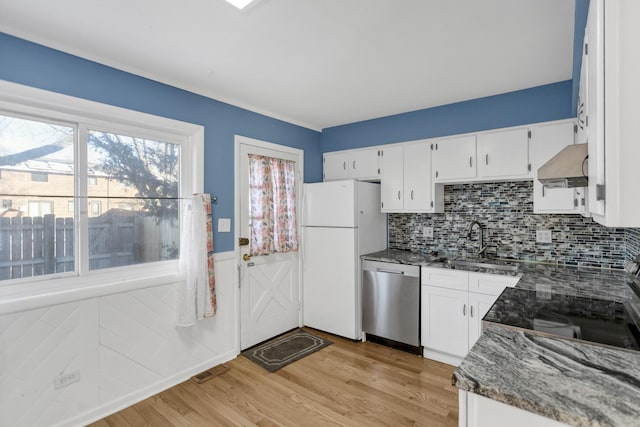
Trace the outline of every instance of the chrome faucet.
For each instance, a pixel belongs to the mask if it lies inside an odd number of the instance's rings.
[[[467,239],[470,239],[472,235],[472,231],[474,226],[477,225],[479,230],[479,240],[478,238],[479,246],[479,250],[478,255],[481,257],[485,257],[485,253],[487,248],[488,247],[483,244],[483,228],[482,224],[478,221],[474,220],[470,223],[467,234]]]

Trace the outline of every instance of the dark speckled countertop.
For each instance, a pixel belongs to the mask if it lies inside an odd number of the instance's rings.
[[[637,349],[638,338],[625,325],[638,325],[640,317],[640,286],[624,271],[520,262],[517,274],[521,276],[516,286],[505,290],[484,318],[487,328],[453,375],[453,382],[459,388],[575,426],[640,426],[640,353]],[[403,251],[390,250],[363,256],[364,259],[447,268],[444,264],[436,262],[439,256],[415,254]],[[607,335],[615,335],[615,341],[607,342],[610,337],[595,336],[588,323],[595,319],[608,320],[600,328]],[[551,333],[556,324],[570,319],[573,327],[564,327],[559,337]],[[514,274],[506,271],[486,269],[482,271],[494,274]],[[570,338],[573,328],[580,333]]]

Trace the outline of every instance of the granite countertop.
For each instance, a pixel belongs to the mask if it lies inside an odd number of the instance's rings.
[[[640,424],[640,352],[616,349],[566,339],[541,336],[499,327],[491,327],[485,331],[455,372],[453,382],[458,388],[575,426],[631,426]]]
[[[392,249],[386,249],[378,252],[362,255],[362,259],[383,262],[413,265],[426,265],[440,257],[436,254],[430,255],[402,250]]]
[[[622,344],[595,344],[582,340],[549,336],[543,332],[531,330],[537,315],[545,310],[570,316],[577,309],[583,317],[611,316],[613,327],[618,322],[627,323],[629,314],[638,323],[640,316],[640,291],[630,275],[621,270],[599,269],[512,261],[518,264],[519,280],[514,288],[507,288],[484,318],[486,324],[504,325],[508,327],[488,326],[454,374],[454,383],[458,388],[575,426],[623,426],[640,425],[640,351],[624,348],[627,338],[621,337]],[[435,255],[425,255],[397,250],[389,250],[363,256],[363,259],[447,268]],[[479,271],[494,274],[515,274],[504,270],[482,269]],[[464,259],[464,255],[447,254],[450,259]],[[459,270],[478,271],[478,269],[455,266]]]

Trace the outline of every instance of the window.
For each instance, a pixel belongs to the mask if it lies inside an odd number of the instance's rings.
[[[0,158],[5,172],[0,188],[4,209],[11,206],[25,213],[15,218],[0,218],[0,227],[17,227],[16,232],[5,233],[12,241],[0,245],[0,284],[37,280],[39,276],[78,276],[59,282],[64,286],[81,288],[92,282],[117,283],[123,279],[145,280],[150,274],[176,274],[180,243],[179,199],[181,195],[203,191],[203,134],[202,127],[12,84],[0,81]],[[109,269],[108,275],[84,277],[94,271]],[[30,99],[33,105],[15,103],[13,99]],[[42,293],[53,282],[43,282]],[[87,207],[75,211],[76,202]],[[30,182],[40,182],[36,191]],[[11,97],[11,93],[28,96]],[[105,178],[99,182],[95,174]]]
[[[42,217],[45,215],[49,215],[53,213],[53,203],[50,201],[28,201],[28,213],[29,217]]]
[[[47,173],[37,172],[32,172],[31,175],[31,181],[34,182],[41,182],[45,183],[48,182],[48,175]]]
[[[102,210],[102,205],[100,201],[93,201],[91,202],[90,203],[90,215],[93,216],[98,216],[101,214]]]
[[[2,199],[2,208],[6,210],[12,208],[12,200],[10,199]]]

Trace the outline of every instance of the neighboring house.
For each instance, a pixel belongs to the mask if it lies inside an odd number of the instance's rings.
[[[0,167],[0,185],[2,192],[0,210],[0,217],[10,217],[21,216],[38,217],[48,214],[54,214],[58,217],[74,217],[74,179],[72,163],[58,160],[41,160],[24,161],[15,165]],[[137,193],[136,189],[94,168],[90,168],[88,179],[88,217],[97,217],[111,209],[132,210],[142,209],[143,205],[141,201],[133,199]],[[22,197],[18,194],[30,194]]]

